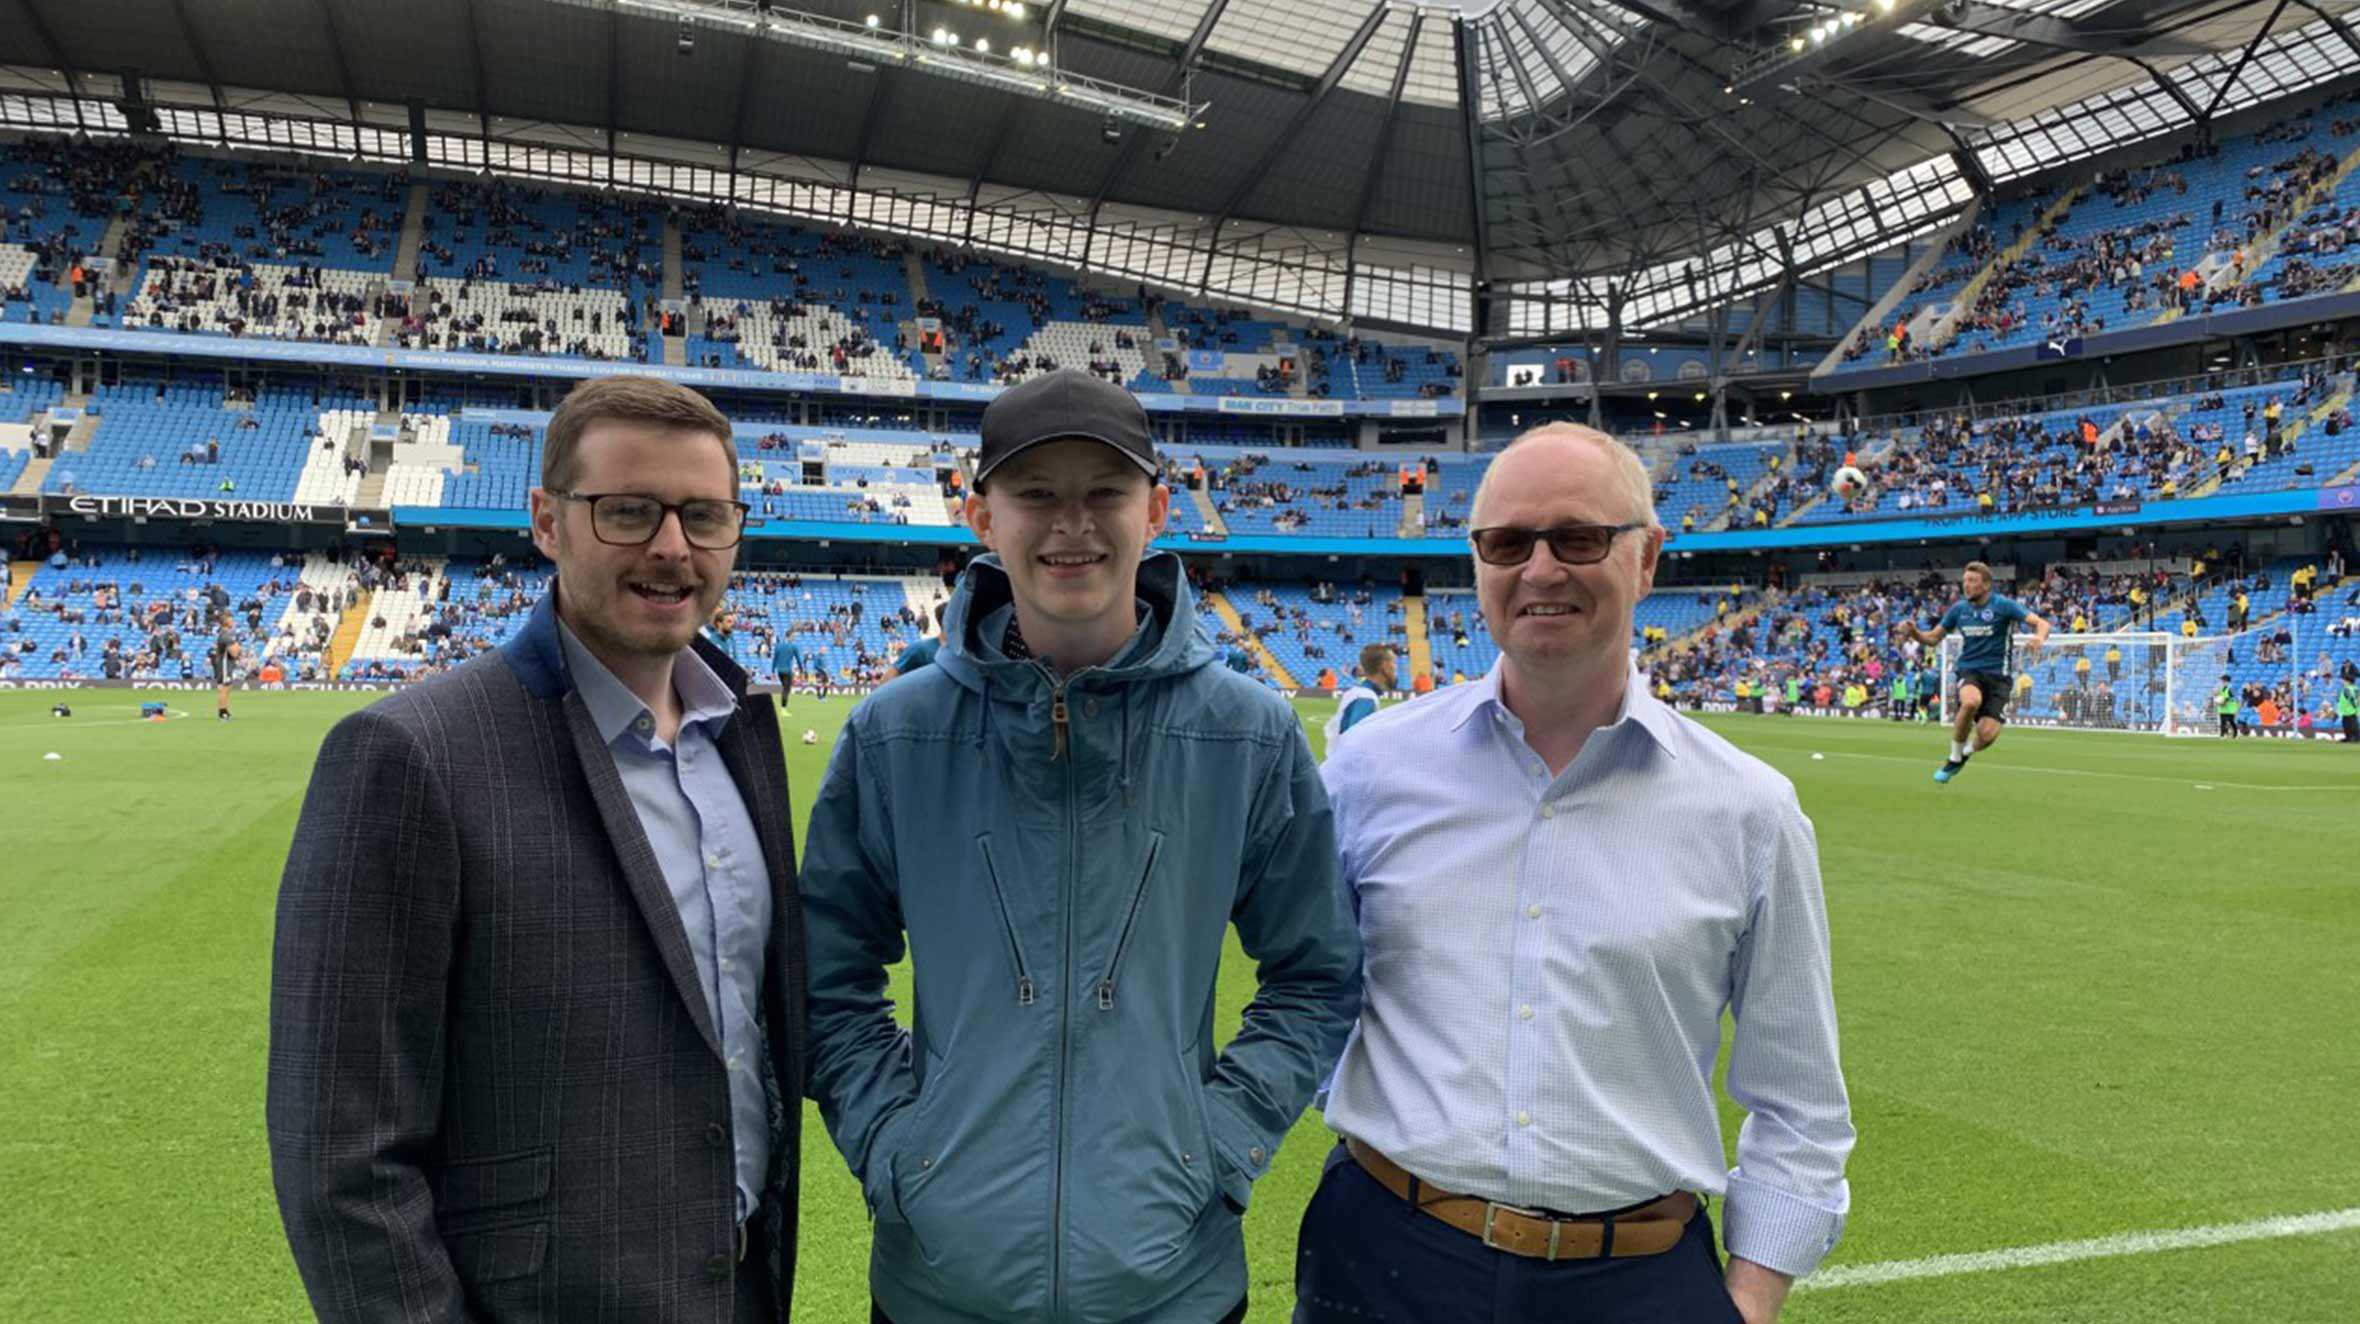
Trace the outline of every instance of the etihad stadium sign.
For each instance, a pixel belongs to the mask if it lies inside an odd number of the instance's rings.
[[[347,512],[343,507],[278,501],[120,496],[78,495],[52,500],[49,508],[94,518],[153,518],[280,523],[344,522]]]

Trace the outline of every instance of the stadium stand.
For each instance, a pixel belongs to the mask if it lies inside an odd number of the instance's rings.
[[[77,548],[77,557],[59,556],[38,571],[13,610],[0,611],[0,677],[11,679],[209,679],[209,653],[224,613],[247,658],[260,659],[268,651],[303,573],[302,556],[193,547],[141,548]]]
[[[293,501],[323,423],[323,411],[374,409],[359,399],[311,398],[296,392],[273,392],[249,402],[225,403],[219,386],[133,381],[99,389],[87,410],[97,425],[86,452],[68,449],[54,461],[41,490],[49,494],[92,493],[172,497],[226,497],[271,501]]]
[[[0,233],[0,304],[5,304],[6,320],[63,322],[74,299],[72,273],[78,262],[96,252],[120,193],[121,180],[153,159],[149,150],[116,143],[70,148],[64,139],[30,138],[0,146],[0,213],[6,218]],[[103,313],[93,321],[103,325],[108,320]]]
[[[680,215],[683,289],[691,301],[691,320],[702,319],[703,333],[689,346],[692,363],[777,371],[825,372],[889,383],[914,382],[921,366],[902,324],[913,310],[899,242],[865,239],[838,231],[819,233],[708,208]]]
[[[1227,594],[1244,624],[1300,685],[1311,687],[1324,672],[1332,672],[1340,686],[1350,684],[1362,646],[1384,642],[1406,657],[1408,638],[1399,592],[1364,584],[1345,588],[1323,581],[1310,585],[1233,585]],[[1409,683],[1406,661],[1398,666],[1397,679],[1404,689]]]
[[[1998,203],[1989,220],[1964,232],[1896,316],[1857,328],[1845,343],[1845,362],[1887,362],[1978,353],[2166,322],[2192,310],[2302,298],[2343,289],[2350,277],[2360,223],[2360,188],[2352,180],[2360,158],[2360,116],[2347,96],[2295,113],[2252,133],[2202,149],[2186,146],[2167,157],[2099,172],[2057,194],[2045,188]]]

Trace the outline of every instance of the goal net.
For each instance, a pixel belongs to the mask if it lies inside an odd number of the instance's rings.
[[[2288,696],[2299,706],[2304,689],[2299,673],[2299,642],[2284,623],[2229,635],[2186,638],[2159,633],[2052,633],[2043,648],[2031,650],[2028,634],[2019,634],[2014,649],[2012,687],[2006,718],[2012,724],[2076,729],[2147,732],[2175,736],[2210,736],[2219,733],[2217,697],[2225,675],[2234,695],[2242,699],[2250,686]],[[1956,717],[1957,660],[1963,640],[1954,634],[1941,644],[1942,716],[1946,724]]]
[[[2208,641],[2175,639],[2162,633],[2053,633],[2039,650],[2029,647],[2030,633],[2020,633],[2013,648],[2011,692],[2005,716],[2009,724],[2093,730],[2155,732],[2168,730],[2178,697],[2174,685],[2188,683],[2175,659],[2181,646]],[[1948,724],[1957,714],[1957,660],[1964,640],[1955,634],[1943,639],[1940,654],[1942,720]]]
[[[2293,713],[2303,705],[2306,686],[2300,674],[2298,620],[2290,616],[2276,625],[2267,625],[2232,635],[2173,640],[2174,661],[2170,705],[2164,734],[2176,736],[2215,736],[2220,733],[2218,694],[2225,681],[2246,720],[2254,718],[2254,708],[2241,702],[2251,689],[2276,697],[2276,704],[2285,710],[2280,729],[2293,720]]]

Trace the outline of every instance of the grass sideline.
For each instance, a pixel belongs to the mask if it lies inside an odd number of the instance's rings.
[[[1855,1265],[2339,1209],[2355,1203],[2353,1145],[2342,1117],[2360,1086],[2350,1018],[2360,998],[2360,874],[2345,861],[2360,749],[2015,731],[1946,789],[1930,783],[1943,738],[1925,726],[1729,716],[1705,722],[1794,779],[1818,830],[1830,905],[1846,1066],[1862,1140],[1852,1165],[1855,1215],[1831,1263]],[[287,1321],[308,1318],[271,1198],[261,1122],[267,974],[275,886],[313,754],[328,725],[371,695],[240,695],[234,723],[213,722],[208,694],[169,695],[189,719],[142,724],[128,691],[69,694],[75,718],[49,718],[50,693],[0,693],[0,916],[0,1190],[0,1321]],[[1798,1293],[1783,1318],[1796,1324],[2108,1320],[2348,1324],[2360,1295],[2360,1229],[2325,1235]],[[855,1187],[809,1112],[797,1321],[865,1321],[867,1222]],[[1293,1236],[1327,1142],[1315,1116],[1302,1123],[1258,1191],[1247,1225],[1256,1324],[1289,1317]],[[785,721],[799,832],[847,702],[804,699]],[[1241,959],[1225,966],[1221,1001],[1231,1027],[1251,988]],[[1302,704],[1315,745],[1326,705]]]

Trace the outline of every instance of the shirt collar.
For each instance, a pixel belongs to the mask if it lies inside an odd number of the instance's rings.
[[[603,742],[611,743],[649,714],[648,706],[587,649],[561,617],[556,621],[563,659]],[[692,648],[684,648],[674,657],[672,685],[683,706],[682,727],[712,721],[715,729],[735,711],[735,700],[728,687]]]
[[[1638,726],[1667,754],[1677,757],[1677,714],[1648,692],[1646,680],[1633,665],[1627,677],[1622,700],[1614,719],[1600,730],[1615,730],[1628,723]],[[1470,683],[1475,692],[1473,699],[1451,725],[1452,731],[1459,729],[1487,709],[1514,718],[1501,699],[1500,680],[1505,659],[1503,655],[1481,679]]]

